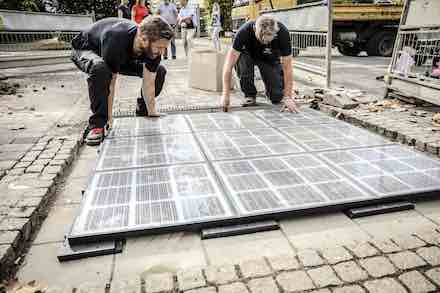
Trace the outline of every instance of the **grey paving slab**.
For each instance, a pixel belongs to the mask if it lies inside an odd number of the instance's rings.
[[[146,276],[156,273],[175,273],[180,270],[198,267],[202,268],[207,266],[207,264],[199,235],[194,233],[183,232],[181,233],[163,234],[163,235],[132,238],[127,239],[127,242],[123,252],[115,256],[114,280],[123,280],[129,278],[134,275],[142,275]]]
[[[113,256],[103,256],[67,262],[60,263],[57,258],[57,254],[60,247],[60,243],[50,243],[52,244],[33,245],[27,255],[23,264],[18,273],[18,278],[21,282],[25,283],[36,280],[42,283],[54,285],[76,287],[81,284],[86,283],[100,284],[102,286],[109,282],[111,273]]]

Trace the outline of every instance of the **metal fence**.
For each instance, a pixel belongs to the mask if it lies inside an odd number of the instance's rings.
[[[50,50],[67,50],[71,49],[71,41],[79,32],[24,32],[2,31],[0,34],[0,51],[27,51]]]
[[[440,84],[440,25],[439,27],[400,30],[396,43],[395,55],[394,53],[391,65],[391,73],[428,82]]]

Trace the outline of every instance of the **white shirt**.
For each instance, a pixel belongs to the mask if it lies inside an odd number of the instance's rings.
[[[198,21],[197,23],[197,18],[196,14],[195,9],[194,9],[188,5],[186,6],[181,8],[179,12],[179,16],[182,18],[184,17],[191,16],[192,14],[192,19],[194,27],[197,27]]]
[[[176,6],[172,3],[168,3],[168,5],[167,5],[164,3],[163,3],[159,6],[158,11],[159,13],[161,17],[162,17],[171,25],[176,25],[177,19],[177,14],[178,14]]]

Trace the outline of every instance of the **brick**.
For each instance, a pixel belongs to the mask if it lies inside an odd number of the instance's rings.
[[[402,249],[394,243],[392,241],[388,240],[373,239],[369,241],[382,252],[387,254],[401,251]]]
[[[407,272],[403,274],[398,277],[401,282],[406,286],[409,288],[412,293],[422,293],[435,291],[435,286],[423,276],[420,272],[416,271],[410,271],[412,272]]]
[[[398,268],[404,270],[406,270],[426,265],[426,262],[420,257],[416,254],[410,251],[403,251],[405,252],[401,252],[394,254],[392,254],[388,255],[388,256],[394,265]]]
[[[50,152],[46,151],[42,152],[39,156],[38,159],[51,159],[55,157],[56,153],[51,151]]]
[[[174,282],[173,275],[170,273],[162,273],[158,274],[150,274],[141,276],[141,280],[144,285],[145,289],[146,292],[151,293],[168,292],[172,292],[174,289]]]
[[[378,257],[369,258],[365,259],[359,261],[360,265],[373,277],[378,278],[393,274],[396,272],[396,268],[394,266],[387,258],[382,256],[378,256]]]
[[[52,160],[48,159],[42,159],[38,158],[40,159],[35,160],[33,164],[35,164],[47,166],[50,162]]]
[[[48,164],[51,166],[62,166],[63,168],[67,165],[67,161],[65,160],[59,160],[53,159],[55,160],[50,160],[52,161]]]
[[[8,160],[6,161],[0,161],[0,170],[7,170],[12,169],[17,162],[18,161]],[[2,154],[0,154],[0,158],[2,159]]]
[[[63,167],[61,166],[48,166],[44,169],[44,173],[51,174],[62,175],[63,173]]]
[[[11,245],[15,247],[18,242],[20,239],[20,232],[18,231],[0,231],[0,245],[7,245],[5,244]]]
[[[43,165],[39,165],[34,163],[26,169],[26,173],[41,173],[43,171],[45,166]]]
[[[353,258],[349,252],[343,247],[334,247],[336,248],[331,248],[322,250],[321,252],[323,257],[327,260],[329,264],[334,264],[345,261],[350,260]]]
[[[249,292],[245,285],[243,283],[239,283],[237,282],[235,283],[230,284],[226,285],[223,285],[219,286],[219,288],[218,292],[221,293],[247,293]]]
[[[238,280],[238,277],[236,273],[235,267],[232,265],[223,265],[225,266],[220,266],[216,267],[212,266],[205,269],[205,273],[207,280],[208,283],[213,284],[224,284],[233,282]]]
[[[11,152],[1,153],[1,159],[4,161],[8,160],[9,161],[18,161],[24,157],[25,156],[25,152],[19,152],[13,151]]]
[[[216,293],[217,291],[215,287],[205,287],[207,288],[201,288],[187,291],[184,293]]]
[[[374,256],[379,254],[379,251],[369,243],[363,243],[356,245],[351,245],[346,247],[357,257],[360,258],[364,258]]]
[[[405,250],[413,249],[425,246],[427,244],[418,238],[412,235],[398,235],[400,236],[396,236],[392,237],[392,240],[400,247]]]
[[[300,265],[298,261],[294,256],[290,255],[277,255],[279,256],[268,257],[268,260],[270,265],[273,269],[275,271],[282,271],[298,269]]]
[[[240,265],[240,267],[243,277],[248,278],[252,278],[266,276],[270,274],[271,274],[271,270],[264,259],[256,259],[258,260],[253,260],[242,262]]]
[[[298,252],[298,257],[303,266],[307,267],[311,267],[316,266],[323,265],[324,263],[323,259],[319,256],[317,252],[313,250],[304,250]]]
[[[41,151],[45,150],[46,146],[45,142],[44,144],[42,144],[38,143],[40,144],[35,144],[34,147],[32,147],[31,151]]]
[[[338,264],[334,266],[333,267],[337,274],[344,282],[348,282],[351,283],[367,279],[368,277],[367,273],[361,268],[353,261],[348,261],[350,262],[346,262]]]
[[[435,269],[431,269],[425,272],[425,275],[432,281],[438,285],[436,286],[440,286],[440,268],[433,268]]]
[[[32,229],[31,221],[28,220],[30,219],[22,218],[7,218],[1,222],[0,225],[0,231],[19,231],[25,241],[29,240],[31,235]]]
[[[15,168],[26,168],[32,164],[32,162],[23,162],[21,161],[17,163],[14,167]]]
[[[350,286],[347,286],[339,288],[335,288],[333,291],[333,293],[365,293],[365,291],[363,288],[358,285],[354,285]]]
[[[440,233],[434,230],[425,230],[421,231],[417,231],[415,234],[417,237],[421,239],[425,242],[433,245],[440,244]]]
[[[372,293],[382,293],[386,292],[399,293],[405,293],[407,292],[402,285],[399,284],[396,280],[389,278],[383,278],[385,279],[381,279],[370,281],[365,282],[364,285],[369,292]]]
[[[72,160],[73,158],[73,155],[69,154],[58,154],[53,158],[56,160],[66,160],[69,165]]]
[[[202,287],[206,285],[204,278],[200,269],[190,269],[188,270],[180,271],[177,273],[177,277],[180,289],[185,291],[186,290]]]
[[[427,262],[432,266],[436,266],[440,265],[440,248],[438,247],[432,246],[434,247],[427,247],[421,248],[417,250],[417,254],[419,255]]]
[[[307,271],[307,272],[313,281],[317,286],[321,288],[321,287],[336,286],[342,284],[341,280],[338,278],[330,266],[322,266],[322,267],[311,269]]]
[[[279,274],[276,278],[277,282],[284,291],[289,292],[297,292],[314,289],[315,287],[312,281],[308,275],[303,271],[295,271],[293,272],[283,272]]]
[[[19,176],[25,173],[25,168],[20,168],[14,167],[14,168],[7,171],[7,174],[15,176]]]
[[[251,292],[254,293],[279,293],[279,290],[274,280],[270,277],[265,277],[267,278],[261,278],[253,279],[248,282],[248,286]]]

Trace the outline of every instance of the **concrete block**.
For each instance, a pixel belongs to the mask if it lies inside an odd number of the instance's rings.
[[[207,277],[207,282],[211,284],[224,284],[234,282],[238,280],[238,277],[236,273],[235,266],[233,265],[224,265],[222,266],[211,266],[206,268],[205,271],[206,279]]]
[[[276,279],[281,288],[286,292],[299,292],[316,288],[309,276],[303,271],[295,271],[293,272],[283,272],[278,275]]]
[[[240,263],[240,269],[242,274],[244,278],[253,278],[265,276],[271,274],[271,270],[264,259],[257,259],[255,260],[251,260]]]
[[[222,91],[222,72],[223,66],[225,59],[225,54],[221,53],[211,50],[203,49],[205,50],[196,50],[192,51],[192,57],[189,66],[189,86],[194,88],[211,91]]]
[[[317,268],[311,269],[307,271],[308,274],[316,285],[320,288],[323,287],[333,286],[337,286],[342,284],[341,280],[338,278],[330,266],[323,266]]]
[[[272,256],[268,257],[268,260],[270,265],[274,271],[282,271],[298,269],[301,266],[295,256],[291,255],[280,255],[278,256]]]
[[[436,266],[440,265],[440,248],[435,246],[431,246],[433,247],[427,247],[421,248],[416,251],[418,255],[422,257],[426,262],[432,266]]]
[[[374,256],[380,253],[379,252],[379,251],[369,243],[361,243],[357,245],[348,245],[347,247],[356,257],[360,258],[364,258]]]
[[[400,247],[405,250],[410,249],[414,249],[425,246],[427,244],[418,238],[412,235],[407,234],[405,235],[392,236],[392,240]]]
[[[254,293],[278,293],[280,292],[273,278],[269,277],[265,277],[267,278],[261,278],[253,279],[248,282],[248,286],[251,292]]]
[[[333,267],[337,274],[344,282],[348,282],[351,283],[356,282],[367,279],[368,278],[368,274],[361,268],[360,268],[358,264],[353,261],[348,261],[350,262],[346,262],[338,264],[334,266]]]
[[[329,264],[335,264],[341,262],[350,260],[353,258],[351,254],[343,247],[333,247],[335,248],[330,248],[322,250],[321,253],[323,257],[327,260]]]
[[[298,257],[300,261],[303,265],[305,267],[309,267],[318,266],[324,264],[324,263],[323,259],[319,256],[317,252],[313,250],[303,250],[298,252]]]
[[[395,280],[390,278],[383,278],[385,279],[374,280],[365,282],[364,285],[370,293],[381,293],[385,292],[402,293],[407,293],[406,289]]]
[[[393,254],[389,254],[388,256],[393,264],[398,268],[404,270],[412,269],[426,265],[426,262],[420,257],[416,254],[410,251],[404,251],[397,253]]]

